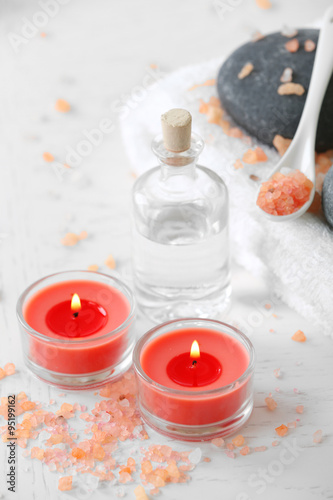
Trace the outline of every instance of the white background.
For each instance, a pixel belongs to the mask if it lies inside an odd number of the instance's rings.
[[[0,395],[23,390],[34,400],[78,401],[92,407],[97,397],[84,393],[58,397],[59,392],[34,379],[23,367],[15,309],[18,294],[31,282],[51,272],[99,264],[104,272],[109,271],[102,263],[111,252],[116,258],[118,272],[130,279],[128,200],[133,181],[117,124],[76,168],[65,170],[42,161],[43,151],[51,152],[60,164],[65,162],[69,148],[75,148],[85,138],[84,131],[97,128],[102,120],[108,118],[116,124],[117,116],[111,109],[116,100],[130,96],[136,87],[142,85],[150,64],[156,64],[165,74],[184,65],[200,62],[229,52],[250,38],[257,29],[265,33],[281,29],[282,25],[305,26],[318,20],[331,1],[272,0],[273,8],[267,11],[257,9],[254,0],[227,0],[219,3],[229,6],[222,19],[211,1],[197,0],[71,0],[60,5],[57,14],[35,29],[30,25],[30,38],[13,40],[13,34],[21,36],[27,22],[44,21],[35,14],[41,11],[40,3],[30,0],[1,0],[0,87],[1,250],[0,351],[0,367],[9,361],[15,362],[19,373],[0,382]],[[234,300],[229,319],[244,324],[258,352],[255,391],[255,409],[250,420],[242,431],[253,453],[245,457],[228,458],[223,451],[209,444],[199,445],[212,462],[199,464],[187,485],[166,486],[159,498],[171,499],[255,499],[313,500],[333,498],[332,461],[332,419],[333,401],[332,378],[332,341],[303,319],[270,297],[269,288],[239,269],[233,269]],[[19,454],[18,494],[7,493],[4,479],[7,469],[4,447],[0,445],[0,491],[6,498],[53,499],[67,497],[57,491],[58,475],[50,472],[38,462],[27,461]],[[294,439],[302,450],[288,465],[281,462],[281,446],[272,449],[271,443],[276,437],[274,428],[299,418],[301,423],[284,440],[292,444]],[[67,231],[79,232],[88,231],[88,239],[72,248],[63,247],[59,241]],[[273,470],[281,471],[276,477],[270,472],[262,493],[249,480],[252,474],[259,474],[261,469]],[[96,499],[117,498],[117,486],[103,485],[93,494]],[[73,107],[69,114],[56,113],[54,105],[58,98],[67,99]],[[279,404],[277,410],[269,413],[263,401],[270,391]],[[305,344],[294,343],[290,337],[300,327],[309,337]],[[312,434],[319,429],[323,429],[324,439],[318,446],[312,443]],[[151,443],[165,443],[165,439],[150,431]],[[150,326],[141,318],[138,323],[138,336]],[[125,488],[126,498],[134,498],[133,484]],[[265,453],[255,453],[252,448],[263,445],[269,447]],[[304,404],[304,415],[295,414],[296,404]],[[283,375],[279,380],[274,377],[273,370],[280,367]],[[172,443],[176,449],[191,449],[189,445]],[[274,307],[268,312],[262,306],[269,301]],[[68,497],[75,497],[75,489]]]

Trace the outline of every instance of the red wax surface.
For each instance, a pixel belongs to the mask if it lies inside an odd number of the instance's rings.
[[[58,334],[67,338],[80,337],[80,338],[88,336],[101,330],[106,324],[108,320],[108,315],[105,309],[97,303],[90,300],[81,299],[81,309],[74,313],[71,308],[71,301],[67,300],[59,303],[52,307],[46,314],[46,323],[49,329]]]
[[[249,355],[243,344],[232,336],[211,329],[197,328],[189,328],[169,332],[159,336],[148,343],[142,350],[140,361],[144,372],[154,381],[168,388],[186,392],[186,394],[180,394],[163,391],[142,380],[139,388],[142,404],[149,412],[158,417],[171,422],[186,425],[202,425],[217,422],[235,415],[242,406],[247,403],[252,393],[251,388],[252,378],[247,378],[230,389],[226,392],[217,392],[212,395],[200,394],[196,396],[196,392],[207,391],[222,388],[233,383],[245,372],[249,365]],[[170,378],[167,368],[171,360],[180,355],[188,353],[194,338],[199,342],[200,351],[211,355],[217,359],[222,368],[217,379],[201,387],[197,386],[185,387]]]
[[[200,357],[195,359],[191,358],[190,353],[183,353],[171,359],[167,366],[167,375],[172,381],[182,386],[189,387],[203,387],[215,381],[221,376],[222,368],[218,360],[210,354],[201,351]]]
[[[23,312],[25,320],[35,331],[46,336],[51,342],[30,336],[29,358],[37,364],[52,371],[64,374],[86,374],[107,369],[117,363],[126,349],[128,342],[128,327],[105,339],[101,339],[102,336],[110,333],[127,320],[130,310],[129,300],[117,289],[102,283],[86,280],[74,280],[57,283],[44,288],[39,291],[28,300]],[[84,306],[91,301],[107,313],[102,322],[95,320],[94,333],[89,332],[88,336],[67,336],[64,323],[64,330],[58,333],[54,332],[54,324],[50,325],[47,319],[49,312],[60,304],[68,302],[69,304],[74,293],[78,294],[81,299],[82,308],[78,315],[84,315]],[[56,322],[56,327],[60,329],[61,317]],[[88,331],[82,318],[80,325]],[[87,314],[85,320],[91,319],[91,314]],[[54,343],[52,339],[64,341]],[[96,323],[100,324],[96,331]]]

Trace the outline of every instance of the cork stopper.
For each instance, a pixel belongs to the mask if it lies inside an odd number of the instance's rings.
[[[187,110],[181,109],[172,109],[161,116],[163,139],[165,148],[172,152],[180,153],[189,149],[191,145],[191,129],[192,119],[191,115]]]

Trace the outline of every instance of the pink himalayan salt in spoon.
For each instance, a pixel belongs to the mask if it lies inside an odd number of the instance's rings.
[[[332,73],[333,65],[333,5],[326,11],[319,37],[313,69],[307,97],[299,125],[295,135],[287,151],[274,169],[268,181],[271,185],[263,183],[257,194],[257,205],[261,213],[271,220],[280,222],[293,220],[304,214],[310,206],[313,200],[315,192],[315,139],[318,120],[322,102]],[[280,192],[283,199],[279,200]],[[273,176],[278,173],[278,178]],[[275,205],[279,205],[278,211]],[[299,97],[293,96],[294,100]],[[271,199],[276,196],[275,201]]]

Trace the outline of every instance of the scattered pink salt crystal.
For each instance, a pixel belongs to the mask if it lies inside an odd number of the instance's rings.
[[[36,407],[36,403],[31,401],[25,401],[21,404],[21,408],[23,411],[27,411],[34,410]]]
[[[237,127],[231,127],[228,133],[229,136],[235,138],[241,139],[243,136],[243,132]]]
[[[234,452],[230,450],[226,450],[225,453],[228,457],[234,459],[236,456]]]
[[[283,83],[287,83],[292,81],[293,72],[292,68],[288,67],[286,68],[285,68],[280,78],[280,81]]]
[[[269,9],[272,7],[270,0],[256,0],[256,5],[260,8],[264,10]]]
[[[264,305],[265,309],[270,310],[272,306],[270,305],[272,304],[267,303]]]
[[[298,170],[294,170],[287,175],[277,172],[271,179],[266,182],[262,183],[257,201],[257,204],[261,209],[270,214],[277,215],[287,215],[295,212],[305,204],[309,199],[314,184],[301,172]]]
[[[281,391],[279,387],[276,387],[275,390],[276,392],[280,393],[280,391]]]
[[[39,460],[43,460],[44,456],[44,450],[38,447],[33,447],[31,450],[31,458],[33,459],[35,458]]]
[[[255,447],[254,450],[256,452],[261,452],[266,451],[267,447],[265,446],[258,446],[260,447]]]
[[[294,388],[293,391],[295,394],[299,394],[300,392],[298,388]]]
[[[145,491],[143,487],[144,486],[139,485],[134,489],[134,493],[136,497],[136,500],[149,500],[148,496],[147,496]]]
[[[99,266],[95,264],[91,264],[93,265],[89,265],[87,269],[90,271],[96,272],[97,270],[98,272]]]
[[[279,441],[276,440],[272,442],[272,446],[275,447],[279,445]]]
[[[58,489],[61,491],[68,491],[72,489],[72,476],[67,476],[60,478],[58,484]]]
[[[203,457],[203,462],[207,462],[207,463],[211,462],[211,459],[208,457]]]
[[[243,157],[243,161],[246,163],[251,164],[255,164],[261,162],[266,162],[268,158],[264,151],[260,147],[256,147],[254,150],[250,149],[244,153]]]
[[[148,474],[153,471],[153,467],[150,461],[148,460],[146,460],[142,462],[141,466],[141,470],[144,474]]]
[[[61,239],[61,244],[64,246],[74,246],[78,243],[79,239],[79,236],[74,233],[69,232],[67,233],[66,233],[65,237]]]
[[[240,451],[240,454],[244,456],[248,455],[250,452],[250,448],[248,446],[244,446]]]
[[[7,363],[4,367],[5,374],[8,376],[15,374],[15,365],[12,363]]]
[[[304,410],[304,406],[303,405],[300,405],[296,406],[296,412],[300,414],[302,414]]]
[[[221,438],[215,438],[211,440],[211,442],[214,446],[218,447],[222,447],[224,444],[224,440]]]
[[[118,479],[120,483],[125,484],[133,481],[133,479],[130,473],[126,470],[121,470],[119,473],[119,479]]]
[[[175,462],[170,462],[166,468],[166,470],[169,476],[174,477],[180,477],[180,472]]]
[[[288,428],[296,428],[297,424],[296,421],[292,421],[294,422],[289,422],[287,425]]]
[[[286,50],[287,50],[292,53],[297,52],[299,49],[299,41],[295,38],[294,38],[286,42],[285,46]]]
[[[195,84],[187,90],[192,91],[200,87],[213,86],[216,84],[216,79],[209,79],[204,82],[205,83]]]
[[[88,236],[88,235],[87,231],[83,230],[83,232],[82,230],[78,236],[79,240],[83,240],[87,238]]]
[[[276,433],[281,437],[285,436],[288,432],[288,427],[286,425],[282,424],[282,425],[276,428],[275,429]]]
[[[304,42],[304,50],[307,52],[311,52],[315,50],[316,46],[315,42],[309,39]]]
[[[279,378],[281,374],[281,372],[280,368],[276,368],[278,369],[274,369],[273,374],[274,372],[274,376],[277,378]]]
[[[228,443],[226,446],[229,451],[235,450],[234,449],[234,445],[232,443]]]
[[[272,329],[269,329],[270,334],[271,333],[275,333],[275,330],[271,328]]]
[[[267,397],[266,399],[265,397],[265,402],[269,410],[274,411],[276,409],[277,405],[276,401],[271,397]]]
[[[322,430],[317,430],[313,435],[313,442],[316,443],[320,443],[322,440]]]
[[[111,269],[115,269],[116,265],[116,263],[114,257],[110,254],[105,261],[105,265],[109,268]]]
[[[293,340],[297,342],[305,342],[307,340],[305,335],[303,331],[299,330],[292,336],[292,340]],[[310,180],[309,182],[311,182]]]
[[[241,70],[238,75],[238,79],[243,79],[246,77],[253,71],[254,67],[252,63],[249,62],[245,64]]]
[[[6,374],[4,370],[0,367],[0,380],[6,377]]]
[[[236,437],[232,439],[232,444],[236,447],[240,447],[244,445],[245,440],[243,436],[244,435],[237,435]]]
[[[66,100],[62,99],[58,99],[55,104],[55,107],[56,111],[62,112],[65,113],[69,111],[70,111],[70,105]]]
[[[44,152],[43,154],[43,158],[45,162],[52,162],[54,161],[54,157],[51,153],[47,152]]]
[[[79,460],[85,458],[86,454],[86,452],[80,448],[78,447],[76,447],[72,449],[72,455],[73,457],[78,459]]]
[[[244,168],[244,166],[241,160],[239,159],[237,159],[234,164],[235,165],[233,165],[235,169],[240,169]]]
[[[287,138],[285,138],[282,136],[277,134],[276,136],[275,134],[273,141],[273,145],[281,156],[283,156],[290,145],[290,144],[292,140]]]

